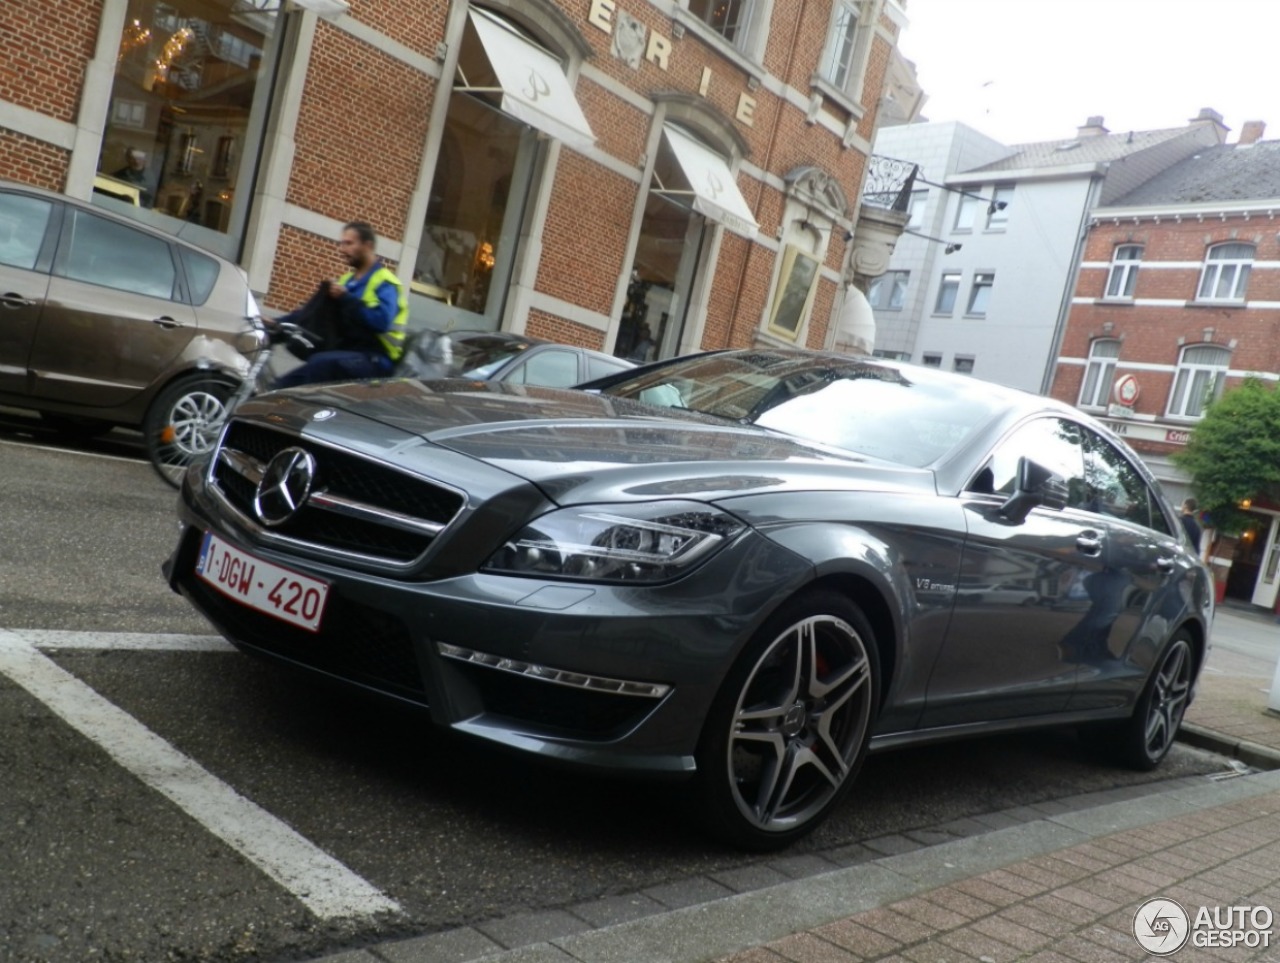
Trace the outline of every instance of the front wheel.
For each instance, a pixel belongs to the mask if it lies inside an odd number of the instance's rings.
[[[863,613],[843,595],[826,590],[807,593],[784,605],[752,638],[731,670],[709,712],[698,754],[697,798],[708,830],[736,846],[763,852],[784,847],[815,829],[850,788],[864,759],[879,695],[878,655],[873,632]]]
[[[177,488],[186,469],[194,460],[210,451],[216,443],[227,414],[227,403],[235,387],[226,381],[212,376],[195,376],[176,381],[160,392],[147,412],[143,427],[148,458],[159,476]]]

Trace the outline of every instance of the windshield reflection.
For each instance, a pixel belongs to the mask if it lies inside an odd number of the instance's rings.
[[[605,389],[606,394],[668,408],[685,409],[743,424],[752,424],[871,457],[920,468],[941,458],[1000,410],[999,401],[971,379],[947,378],[922,369],[905,368],[872,360],[753,351],[702,356],[650,371]]]

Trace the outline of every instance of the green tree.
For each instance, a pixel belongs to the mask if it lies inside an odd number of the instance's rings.
[[[1213,526],[1226,534],[1239,534],[1252,520],[1239,506],[1242,501],[1263,498],[1280,503],[1280,393],[1259,380],[1250,378],[1207,406],[1204,416],[1196,426],[1185,449],[1173,455],[1173,461],[1190,476],[1194,494],[1203,509],[1208,511]]]

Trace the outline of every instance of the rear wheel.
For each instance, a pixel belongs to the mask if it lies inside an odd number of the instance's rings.
[[[161,391],[148,410],[144,424],[144,434],[147,453],[153,467],[163,480],[177,487],[187,467],[195,460],[211,451],[217,440],[227,415],[227,403],[234,391],[234,385],[224,380],[209,376],[194,376],[176,381]]]
[[[764,851],[783,847],[815,829],[851,787],[866,751],[879,691],[879,669],[874,635],[863,613],[845,597],[832,591],[814,591],[789,602],[756,633],[735,664],[711,707],[698,754],[697,790],[703,818],[710,832],[739,847]]]
[[[1161,763],[1173,745],[1190,697],[1194,663],[1194,655],[1190,635],[1182,629],[1171,638],[1145,686],[1131,717],[1117,724],[1085,729],[1082,734],[1088,743],[1109,754],[1122,764],[1140,771],[1151,771]]]

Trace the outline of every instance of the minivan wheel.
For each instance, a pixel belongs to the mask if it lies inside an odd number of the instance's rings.
[[[199,375],[178,380],[159,393],[147,412],[143,428],[147,453],[153,467],[163,480],[177,487],[187,467],[195,460],[211,451],[216,443],[226,418],[226,405],[235,388],[225,380],[207,375]]]
[[[858,608],[841,594],[824,590],[798,596],[767,621],[746,646],[713,702],[698,752],[696,788],[702,818],[710,832],[738,847],[761,851],[782,848],[815,829],[849,790],[865,756],[880,685],[876,644],[869,622]]]

